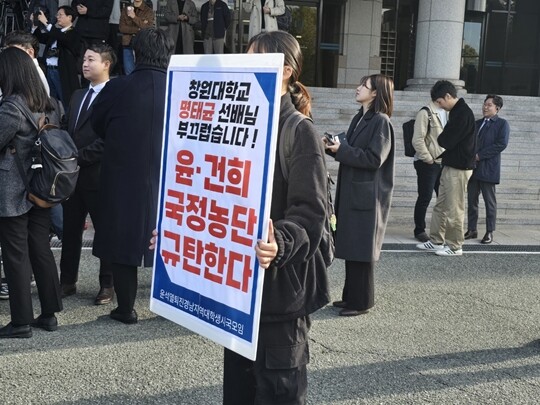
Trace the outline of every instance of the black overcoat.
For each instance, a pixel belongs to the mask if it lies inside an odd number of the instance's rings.
[[[369,110],[363,117],[363,109],[352,120],[347,135],[347,142],[342,144],[335,155],[335,159],[340,162],[336,194],[337,229],[336,234],[336,257],[351,261],[372,262],[378,260],[388,219],[394,182],[394,163],[395,141],[393,128],[387,115]]]
[[[93,250],[94,255],[107,262],[132,266],[139,266],[144,256],[144,267],[152,266],[153,252],[148,249],[152,231],[156,226],[156,221],[166,88],[166,70],[149,66],[139,65],[130,75],[111,80],[100,93],[94,102],[92,118],[92,127],[105,141],[100,180],[100,204],[99,208],[101,225],[95,235]]]
[[[62,95],[64,102],[66,108],[75,90],[80,89],[79,71],[82,67],[77,65],[79,60],[82,44],[80,34],[74,29],[69,29],[63,33],[58,27],[53,26],[50,32],[43,32],[36,30],[34,34],[38,37],[39,41],[45,44],[44,56],[57,40],[58,56],[58,66],[60,79],[62,90]]]

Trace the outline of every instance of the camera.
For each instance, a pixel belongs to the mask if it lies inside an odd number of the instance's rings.
[[[58,48],[54,47],[56,48],[49,48],[46,55],[47,58],[56,57],[58,57],[59,53]]]
[[[32,13],[33,15],[33,22],[34,26],[41,26],[43,25],[39,20],[40,11],[41,13],[42,11],[48,21],[49,19],[49,12],[47,8],[39,6],[35,6]]]
[[[327,132],[325,132],[324,135],[327,141],[327,144],[330,145],[334,145],[334,135],[331,134]]]
[[[37,6],[35,6],[33,10],[33,14],[34,20],[37,24],[38,20],[38,18],[40,14],[41,11],[43,11],[45,15],[45,10],[42,10],[41,7]]]

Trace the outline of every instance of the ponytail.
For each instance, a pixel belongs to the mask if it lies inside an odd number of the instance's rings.
[[[296,81],[288,86],[289,93],[291,94],[292,101],[296,109],[303,114],[311,118],[311,96],[307,88],[300,82]]]

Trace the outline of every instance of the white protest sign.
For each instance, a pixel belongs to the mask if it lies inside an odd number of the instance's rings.
[[[283,54],[236,54],[232,55],[191,55],[173,56],[168,70],[166,108],[158,214],[158,235],[150,304],[150,310],[251,359],[255,359],[262,296],[263,270],[259,267],[254,248],[257,240],[266,238],[270,209],[282,80]]]

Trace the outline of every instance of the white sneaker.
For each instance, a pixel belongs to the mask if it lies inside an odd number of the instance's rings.
[[[436,251],[435,254],[441,256],[461,256],[464,254],[463,253],[462,249],[454,250],[453,250],[449,248],[444,248],[446,249]]]
[[[434,244],[430,241],[426,241],[428,242],[421,243],[416,245],[417,248],[421,250],[429,251],[433,251],[434,252],[439,251],[445,249],[444,243],[440,245]]]

